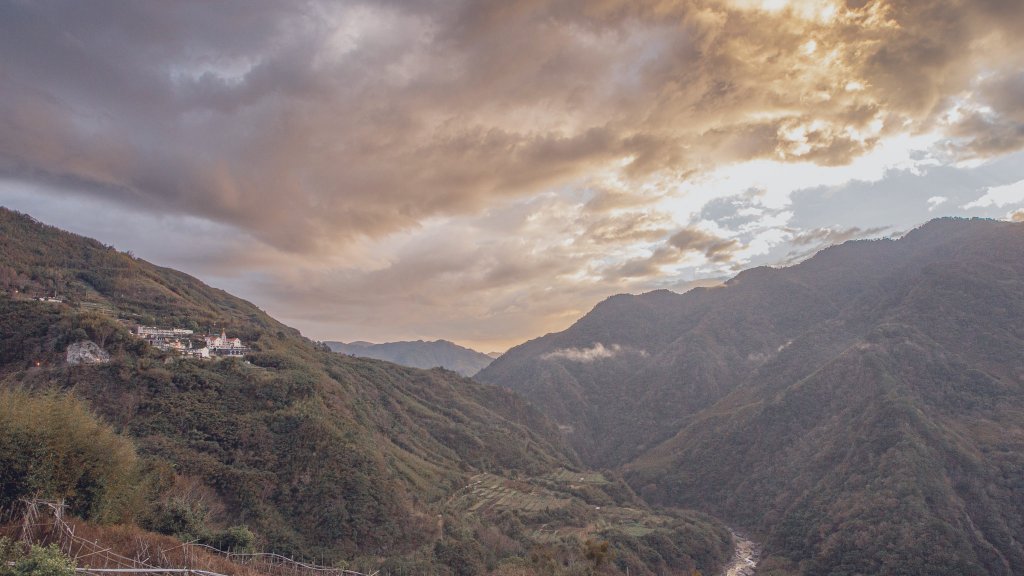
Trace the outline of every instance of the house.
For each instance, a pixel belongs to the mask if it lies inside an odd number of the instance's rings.
[[[188,349],[184,351],[184,355],[186,355],[194,358],[205,359],[210,359],[210,351],[208,347],[205,346],[201,348],[194,348]]]
[[[215,356],[238,357],[243,356],[250,351],[242,342],[239,338],[228,338],[223,330],[220,336],[210,335],[206,336],[205,341],[211,355]]]
[[[191,336],[194,332],[188,329],[172,328],[150,327],[138,325],[135,331],[136,336],[145,340],[151,345],[161,350],[175,352],[180,355],[197,356],[194,350]]]
[[[195,347],[192,339],[193,331],[188,329],[152,327],[137,325],[135,332],[136,336],[145,340],[153,346],[161,350],[175,352],[179,355],[203,359],[208,359],[215,356],[220,357],[242,357],[250,351],[239,338],[228,338],[223,330],[220,335],[207,335],[203,337],[205,345],[201,347]]]

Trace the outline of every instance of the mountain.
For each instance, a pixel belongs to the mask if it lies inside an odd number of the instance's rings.
[[[760,268],[744,271],[721,287],[608,298],[565,332],[546,336],[510,350],[476,377],[522,392],[561,424],[588,465],[623,466],[631,485],[648,500],[703,509],[756,533],[767,547],[758,574],[1021,574],[1024,568],[1024,402],[1024,225],[997,221],[944,219],[933,221],[897,240],[857,241],[826,249],[807,261],[784,269]]]
[[[102,417],[136,439],[140,452],[173,463],[178,474],[197,479],[217,492],[217,506],[226,510],[231,522],[248,522],[279,550],[304,556],[411,549],[433,531],[433,521],[416,502],[440,500],[473,469],[542,473],[575,462],[547,419],[515,395],[498,387],[481,385],[444,370],[424,371],[329,353],[248,303],[173,270],[157,267],[97,243],[44,225],[10,211],[0,211],[1,288],[19,292],[0,301],[0,379],[33,389],[72,388]],[[253,348],[245,362],[180,360],[133,337],[128,330],[136,324],[194,329],[215,325]],[[109,363],[72,366],[64,362],[66,347],[78,341],[94,341],[112,356]],[[58,293],[64,303],[39,302],[25,296]]]
[[[65,499],[71,512],[91,521],[118,522],[210,544],[250,541],[262,549],[368,572],[448,575],[574,574],[599,564],[606,574],[713,571],[727,559],[732,539],[720,522],[695,512],[652,512],[616,474],[596,475],[582,467],[554,423],[512,391],[466,379],[444,369],[423,370],[333,353],[265,314],[254,305],[179,272],[154,265],[91,240],[39,223],[28,216],[0,208],[0,390],[18,393],[0,395],[0,506],[13,505],[21,497]],[[159,349],[130,333],[138,324],[168,328],[223,332],[249,346],[245,358],[198,359]],[[120,455],[108,459],[132,468],[112,475],[95,456],[102,446],[116,446]],[[96,446],[73,430],[98,430]],[[487,478],[478,495],[469,484]],[[511,496],[516,485],[526,490],[519,499]],[[565,537],[548,538],[554,529],[565,531]],[[64,426],[69,413],[81,424]],[[86,408],[68,407],[62,395]],[[633,526],[623,533],[623,517]]]
[[[445,340],[428,341],[418,340],[375,344],[361,341],[349,343],[330,341],[324,342],[332,351],[354,356],[384,360],[405,366],[427,369],[437,367],[448,369],[467,377],[472,376],[490,364],[494,358],[490,356]]]

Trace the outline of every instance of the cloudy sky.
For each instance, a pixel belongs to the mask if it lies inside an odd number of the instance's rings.
[[[1018,0],[543,0],[138,2],[0,0],[0,203],[161,264],[176,267],[249,299],[312,338],[346,340],[449,339],[490,352],[565,327],[609,294],[664,288],[679,290],[757,265],[784,265],[844,239],[897,235],[934,217],[954,215],[1024,220],[1024,8]]]

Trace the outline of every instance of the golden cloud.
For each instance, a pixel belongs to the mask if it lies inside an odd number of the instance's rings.
[[[480,213],[496,202],[586,181],[596,171],[614,172],[624,192],[595,196],[592,209],[627,208],[631,190],[655,177],[681,181],[717,166],[758,158],[840,165],[868,151],[889,134],[947,127],[960,155],[983,155],[1021,148],[1023,142],[1021,12],[1016,1],[864,0],[832,1],[732,0],[560,2],[514,1],[374,4],[324,3],[309,11],[290,4],[219,3],[198,8],[185,4],[115,7],[20,3],[6,6],[0,16],[0,84],[0,176],[60,186],[164,212],[195,215],[237,226],[281,250],[316,254],[334,251],[338,245],[413,229],[431,218]],[[594,221],[585,233],[599,238],[653,238],[665,228],[647,216],[619,216],[617,221]]]

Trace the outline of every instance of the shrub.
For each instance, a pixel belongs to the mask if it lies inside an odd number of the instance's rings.
[[[206,510],[179,499],[170,499],[166,503],[162,503],[157,506],[151,522],[148,527],[153,530],[161,533],[174,536],[183,541],[195,541],[205,534]]]
[[[13,566],[5,564],[0,567],[0,576],[75,576],[75,563],[54,545],[43,547],[33,545],[28,552],[15,560]]]
[[[139,505],[136,491],[137,461],[133,445],[95,418],[84,405],[69,395],[33,395],[20,391],[0,392],[0,508],[9,508],[21,497],[36,497],[66,501],[72,513],[96,521],[119,521],[128,519],[136,513]]]
[[[238,553],[251,553],[255,551],[256,536],[247,526],[239,525],[215,533],[210,536],[207,542],[210,545],[220,550]]]

